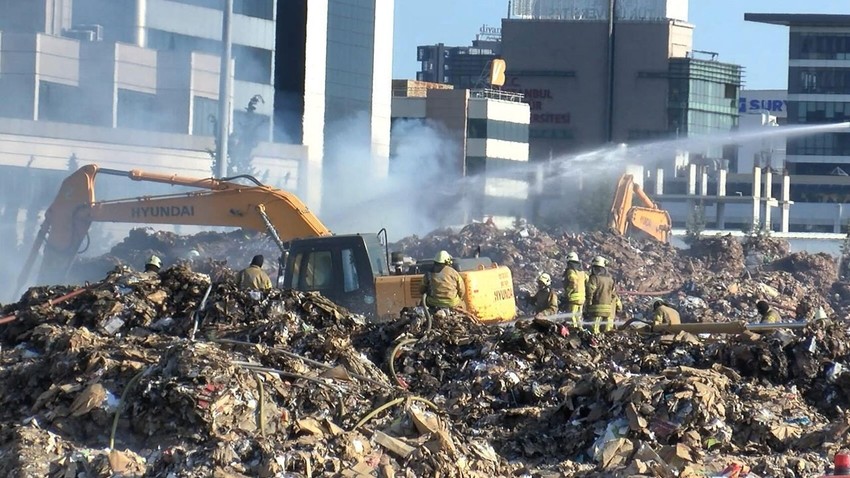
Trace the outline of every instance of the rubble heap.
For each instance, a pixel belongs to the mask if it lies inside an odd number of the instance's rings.
[[[827,321],[814,322],[802,333],[747,334],[728,338],[701,338],[686,333],[664,336],[622,331],[598,337],[577,330],[564,338],[543,323],[520,321],[512,327],[484,326],[452,314],[434,317],[430,327],[420,310],[410,310],[390,324],[371,324],[315,294],[275,290],[261,296],[237,290],[232,280],[210,281],[209,277],[178,265],[159,274],[140,274],[118,267],[103,280],[76,294],[68,287],[33,288],[2,312],[17,318],[0,329],[0,382],[6,391],[0,398],[0,472],[6,476],[314,476],[711,476],[733,463],[748,465],[760,476],[795,476],[823,472],[829,457],[845,443],[850,420],[841,407],[850,397],[850,357],[846,325]]]
[[[436,317],[429,323],[419,310],[405,311],[397,321],[375,325],[315,294],[275,290],[259,297],[236,289],[230,267],[239,268],[258,252],[277,257],[275,244],[243,232],[186,237],[138,229],[107,256],[83,261],[81,267],[99,281],[82,290],[66,286],[33,288],[1,312],[15,319],[0,326],[0,438],[0,474],[7,476],[364,476],[713,476],[732,464],[749,465],[757,476],[803,476],[823,472],[831,455],[846,444],[850,421],[844,406],[850,396],[850,356],[845,318],[850,310],[850,284],[839,282],[834,259],[824,254],[789,253],[788,243],[765,236],[700,238],[687,250],[599,232],[578,234],[544,231],[528,225],[505,231],[486,224],[472,224],[457,232],[446,230],[404,239],[390,249],[427,259],[442,248],[459,257],[480,253],[511,268],[518,297],[533,290],[536,276],[544,271],[560,277],[566,254],[575,250],[586,263],[597,254],[607,257],[625,305],[625,317],[643,317],[653,297],[663,297],[680,309],[686,322],[752,320],[756,301],[765,299],[785,317],[812,320],[806,331],[702,338],[684,333],[664,336],[622,331],[599,337],[575,330],[564,338],[542,323],[521,320],[511,327],[484,326],[454,315]],[[120,264],[141,265],[150,254],[159,254],[170,267],[157,274],[137,274]],[[191,248],[201,252],[202,261],[188,264],[182,260]]]

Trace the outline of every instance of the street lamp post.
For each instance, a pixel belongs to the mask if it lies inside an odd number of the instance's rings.
[[[217,176],[221,178],[227,176],[228,146],[230,131],[230,122],[231,112],[230,95],[232,87],[232,28],[231,24],[233,12],[233,0],[225,0],[224,5],[222,27],[222,48],[220,72],[219,96],[218,146],[216,155],[217,165]]]

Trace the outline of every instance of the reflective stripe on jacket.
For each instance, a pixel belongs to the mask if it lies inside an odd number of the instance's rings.
[[[565,271],[564,278],[565,295],[568,303],[582,305],[586,302],[586,289],[587,277],[586,272],[569,268]]]

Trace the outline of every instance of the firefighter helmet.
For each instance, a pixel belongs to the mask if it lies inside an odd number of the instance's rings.
[[[435,255],[434,262],[438,264],[452,264],[452,257],[446,250],[441,250]]]

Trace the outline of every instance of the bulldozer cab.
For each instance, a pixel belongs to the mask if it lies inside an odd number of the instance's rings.
[[[375,313],[375,277],[387,275],[389,270],[384,248],[376,235],[340,235],[336,236],[293,240],[290,244],[283,277],[283,287],[303,291],[315,291],[355,313],[366,314]]]

